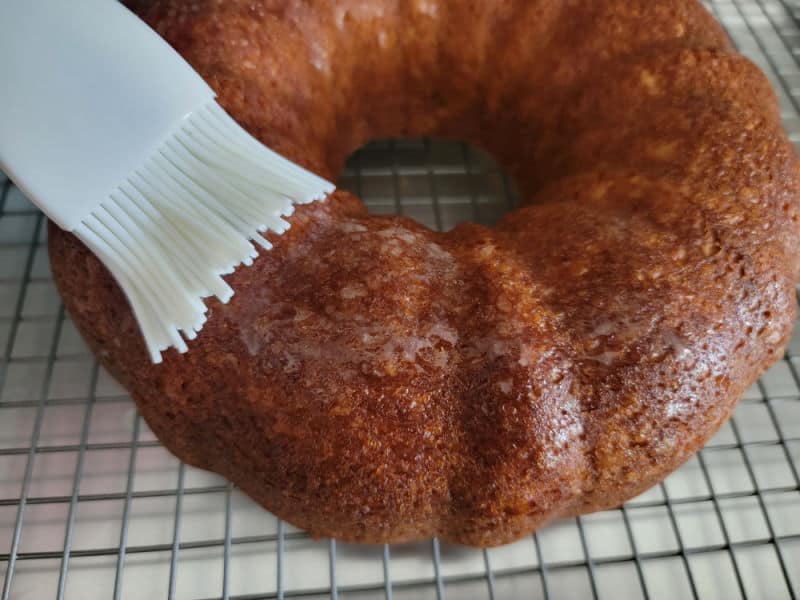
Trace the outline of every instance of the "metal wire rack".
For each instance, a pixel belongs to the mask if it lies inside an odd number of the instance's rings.
[[[749,390],[729,424],[695,457],[661,484],[618,509],[558,522],[515,544],[483,551],[431,541],[393,546],[360,546],[310,538],[304,533],[275,519],[218,476],[183,465],[163,449],[137,413],[127,394],[96,363],[65,313],[53,285],[46,254],[44,218],[0,174],[0,506],[0,573],[3,577],[2,600],[61,598],[358,598],[616,598],[798,598],[800,590],[800,334],[795,334],[786,356]],[[419,140],[375,142],[353,156],[339,183],[359,193],[375,213],[403,213],[439,230],[467,219],[490,223],[514,205],[514,190],[490,160],[463,144]],[[796,0],[712,0],[706,4],[727,28],[736,44],[770,76],[779,94],[786,128],[800,145],[800,3]]]

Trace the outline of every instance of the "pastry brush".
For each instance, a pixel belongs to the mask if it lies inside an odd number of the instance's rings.
[[[188,63],[153,30],[116,0],[1,0],[0,13],[0,166],[32,202],[60,227],[75,234],[109,269],[128,299],[153,362],[161,362],[161,352],[172,346],[183,353],[207,320],[204,298],[214,296],[226,304],[235,292],[223,278],[241,264],[250,265],[258,255],[257,245],[268,251],[272,246],[262,234],[286,232],[295,204],[323,199],[335,186],[265,147],[236,123],[215,100],[214,92]]]

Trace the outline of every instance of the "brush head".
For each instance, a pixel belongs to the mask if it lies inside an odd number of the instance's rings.
[[[59,0],[5,0],[0,3],[0,78],[6,85],[0,87],[0,165],[30,199],[64,230],[72,231],[104,262],[128,296],[153,361],[160,362],[162,351],[172,346],[183,352],[206,321],[204,298],[212,295],[227,303],[234,292],[222,278],[241,264],[251,264],[257,253],[254,243],[268,250],[271,246],[262,233],[286,231],[293,204],[322,199],[334,186],[267,149],[240,127],[215,103],[213,90],[162,38],[123,6],[114,0],[82,0],[76,3]]]
[[[205,297],[215,296],[225,304],[234,293],[222,277],[241,265],[250,265],[258,254],[255,244],[268,251],[272,246],[262,234],[268,231],[281,234],[291,226],[284,218],[292,214],[295,204],[324,199],[336,186],[266,148],[246,132],[213,101],[186,117],[154,153],[72,230],[104,262],[124,290],[137,319],[153,362],[161,362],[161,352],[170,347],[186,352],[186,340],[194,339],[206,321]]]

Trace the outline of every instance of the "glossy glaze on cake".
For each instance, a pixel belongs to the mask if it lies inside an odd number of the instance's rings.
[[[762,73],[732,49],[720,27],[695,0],[374,0],[197,1],[134,2],[134,7],[206,78],[232,116],[267,145],[328,178],[335,178],[349,152],[375,137],[431,135],[463,139],[487,149],[515,178],[527,202],[491,229],[471,223],[437,234],[403,217],[369,216],[357,198],[340,190],[325,202],[298,207],[288,233],[272,238],[276,248],[228,278],[236,293],[228,306],[210,301],[210,318],[186,355],[167,351],[163,365],[151,365],[125,299],[100,262],[72,237],[51,226],[49,243],[54,275],[70,314],[104,365],[130,390],[144,418],[167,447],[185,462],[221,473],[278,516],[315,534],[368,542],[398,541],[433,536],[474,545],[495,545],[520,537],[554,518],[615,506],[661,480],[694,452],[725,422],[743,391],[781,354],[794,319],[794,285],[798,275],[798,163],[782,130],[775,96]]]

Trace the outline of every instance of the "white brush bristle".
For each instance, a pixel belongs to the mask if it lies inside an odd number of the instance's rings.
[[[334,190],[334,185],[278,155],[255,140],[234,121],[214,102],[189,115],[158,150],[73,231],[107,266],[125,292],[139,324],[153,363],[161,362],[161,352],[172,346],[185,353],[187,340],[194,339],[206,320],[205,297],[215,296],[225,304],[234,293],[221,276],[232,272],[240,264],[251,265],[257,253],[252,241],[268,250],[272,245],[260,234],[269,231],[282,234],[290,225],[282,217],[291,215],[295,204],[322,199]]]

